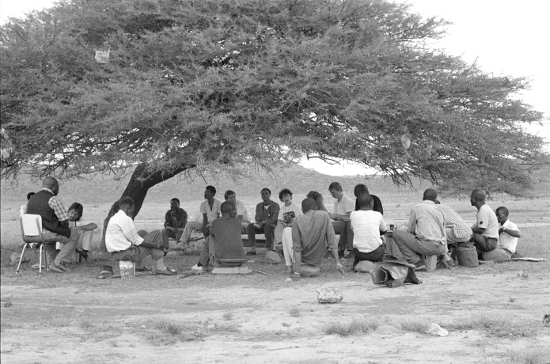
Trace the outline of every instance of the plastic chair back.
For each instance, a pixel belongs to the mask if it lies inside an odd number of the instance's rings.
[[[37,214],[23,214],[21,217],[22,228],[24,236],[35,237],[41,237],[42,233],[42,217]]]

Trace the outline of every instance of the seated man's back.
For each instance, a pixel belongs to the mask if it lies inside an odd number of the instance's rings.
[[[215,251],[214,255],[216,259],[240,259],[245,257],[241,233],[241,223],[239,219],[226,216],[222,216],[212,222],[210,234],[215,237]]]

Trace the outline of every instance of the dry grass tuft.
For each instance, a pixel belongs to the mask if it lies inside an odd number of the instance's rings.
[[[508,353],[509,358],[504,361],[504,364],[545,364],[549,362],[550,358],[550,350],[538,349],[525,349],[523,350],[515,350]]]
[[[372,320],[360,319],[352,319],[352,321],[348,323],[339,322],[335,322],[328,325],[325,329],[325,334],[337,334],[343,336],[347,336],[361,332],[367,332],[376,330],[379,326],[378,322]]]
[[[232,320],[234,315],[232,312],[227,312],[223,314],[223,318],[228,321]]]
[[[88,319],[86,318],[84,318],[79,321],[79,327],[85,330],[87,330],[94,327],[93,323]]]
[[[301,314],[300,310],[297,308],[291,308],[290,310],[289,308],[288,314],[289,312],[290,316],[295,317],[299,317]]]
[[[423,320],[416,320],[410,319],[400,323],[402,329],[406,331],[416,332],[425,334],[428,329],[430,325]]]
[[[521,322],[512,320],[506,317],[491,317],[484,316],[480,317],[474,317],[467,319],[461,319],[458,321],[449,323],[448,328],[456,330],[473,330],[477,329],[486,331],[489,336],[500,337],[531,337],[536,336],[539,330],[539,326],[531,322]]]

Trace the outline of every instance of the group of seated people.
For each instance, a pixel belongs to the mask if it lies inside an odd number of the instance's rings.
[[[202,232],[206,238],[199,261],[192,269],[196,271],[204,271],[210,263],[219,264],[245,262],[245,256],[241,234],[247,234],[251,246],[248,255],[256,255],[256,233],[264,234],[267,250],[280,252],[284,257],[287,273],[296,281],[302,276],[318,276],[323,258],[329,253],[333,256],[337,269],[343,273],[342,259],[353,257],[353,268],[362,260],[374,262],[395,259],[413,264],[419,269],[425,268],[424,257],[449,253],[449,247],[467,243],[474,245],[481,260],[484,252],[500,249],[510,258],[514,255],[520,233],[516,225],[508,220],[508,209],[499,206],[496,213],[485,203],[486,193],[478,188],[471,193],[471,204],[477,208],[476,223],[471,227],[449,206],[439,203],[435,189],[424,190],[423,201],[412,208],[407,229],[390,231],[391,238],[383,238],[389,231],[383,217],[382,203],[378,197],[370,193],[366,185],[360,184],[354,188],[355,201],[344,194],[340,183],[332,182],[328,190],[335,199],[333,212],[329,213],[324,205],[322,194],[316,191],[310,191],[300,205],[292,201],[292,192],[285,188],[279,194],[281,205],[271,200],[271,192],[267,187],[260,191],[262,201],[256,207],[255,219],[251,222],[244,204],[236,199],[235,191],[228,190],[223,203],[215,198],[216,190],[212,185],[206,187],[200,209],[203,221],[188,221],[188,215],[180,206],[180,202],[176,197],[170,201],[171,208],[165,215],[164,229],[150,232],[138,231],[134,223],[134,201],[129,197],[123,197],[118,201],[119,211],[109,219],[105,234],[106,250],[117,260],[128,260],[135,263],[137,272],[149,270],[154,274],[173,275],[176,271],[165,266],[163,260],[171,238],[176,239],[176,249],[184,249],[189,242],[193,231]],[[62,245],[56,256],[47,245],[47,251],[52,257],[50,271],[61,273],[69,271],[65,263],[76,247],[82,231],[96,228],[95,224],[76,225],[76,221],[82,216],[82,207],[72,205],[67,214],[57,196],[59,185],[55,178],[48,177],[43,182],[43,189],[29,198],[26,212],[41,214],[46,238],[53,239]],[[150,269],[143,266],[143,259],[150,255],[154,263]]]

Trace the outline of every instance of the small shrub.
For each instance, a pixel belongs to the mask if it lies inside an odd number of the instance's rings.
[[[176,336],[180,335],[183,331],[183,328],[181,324],[168,320],[160,320],[160,321],[156,323],[155,327],[164,333],[171,335]]]
[[[409,331],[421,333],[426,333],[429,327],[429,324],[424,321],[416,320],[406,320],[408,321],[401,322],[401,328],[406,331]]]
[[[539,328],[531,322],[522,322],[514,321],[506,317],[491,317],[483,316],[481,317],[474,317],[453,322],[448,324],[449,328],[457,330],[473,330],[477,329],[486,331],[490,336],[501,337],[531,337],[537,335]]]
[[[363,319],[355,319],[348,323],[337,322],[329,324],[325,329],[325,334],[338,334],[342,336],[348,336],[360,332],[364,332],[373,331],[377,329],[379,325],[376,321],[367,320]]]
[[[228,321],[233,319],[233,313],[231,312],[226,312],[225,314],[224,312],[223,318]]]

